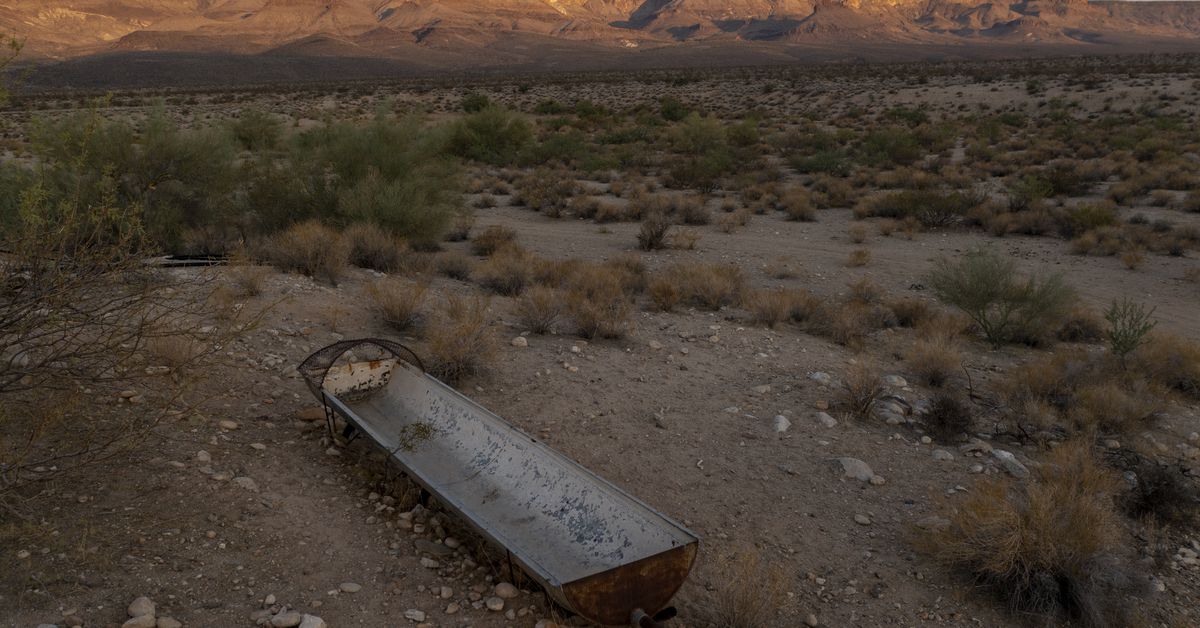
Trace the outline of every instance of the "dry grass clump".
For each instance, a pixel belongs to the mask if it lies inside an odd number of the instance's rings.
[[[426,367],[431,374],[445,382],[453,384],[482,371],[490,365],[497,351],[497,339],[487,317],[489,300],[478,296],[469,298],[450,295],[444,302],[435,316],[431,317],[426,331],[427,349]]]
[[[552,332],[565,311],[565,296],[555,289],[543,286],[534,286],[524,292],[516,304],[517,315],[523,328],[535,334],[546,334]]]
[[[962,354],[958,341],[953,337],[939,334],[928,338],[919,338],[913,345],[908,355],[908,359],[911,371],[925,384],[936,387],[942,386],[961,368]]]
[[[861,267],[865,266],[870,262],[871,256],[870,250],[861,248],[851,251],[846,263],[848,267]]]
[[[231,267],[227,274],[237,294],[243,297],[251,297],[261,295],[264,289],[266,282],[272,271],[269,267],[246,263],[240,263]]]
[[[1194,397],[1200,397],[1200,345],[1187,339],[1167,334],[1153,334],[1148,341],[1131,354],[1131,371],[1142,373],[1158,384]]]
[[[771,290],[761,289],[750,292],[743,300],[743,304],[749,312],[752,322],[773,328],[778,324],[791,318],[795,297],[793,292],[785,289],[777,289]]]
[[[350,247],[349,262],[355,266],[385,272],[391,272],[400,266],[404,244],[392,235],[372,223],[355,223],[346,228],[343,233]]]
[[[916,539],[918,546],[946,567],[962,573],[992,590],[1014,611],[1076,621],[1085,626],[1114,628],[1129,625],[1127,596],[1144,594],[1143,580],[1130,563],[1124,533],[1114,502],[1120,482],[1117,476],[1097,463],[1085,443],[1069,443],[1054,450],[1043,464],[1034,470],[1032,479],[1024,482],[1001,476],[983,479],[943,513],[950,525],[921,531]]]
[[[498,225],[492,225],[485,229],[471,240],[471,247],[473,254],[481,256],[490,256],[499,250],[515,243],[517,235],[513,229]]]
[[[460,212],[455,217],[445,235],[444,239],[449,242],[458,242],[465,241],[470,237],[470,233],[475,223],[475,218],[473,214],[469,212]]]
[[[725,628],[761,628],[772,625],[786,598],[786,579],[783,570],[776,566],[766,564],[757,549],[750,547],[731,556],[721,558],[715,568],[724,584],[714,595],[709,618],[713,625]]]
[[[838,397],[838,404],[848,416],[861,420],[870,418],[872,410],[885,391],[885,387],[879,369],[873,364],[865,361],[854,364],[846,373],[842,379]]]
[[[1200,515],[1200,485],[1188,478],[1185,467],[1177,464],[1162,464],[1139,456],[1140,460],[1134,469],[1136,482],[1122,498],[1121,505],[1126,514],[1139,520],[1150,520],[1158,524],[1188,528],[1195,525]]]
[[[436,261],[436,267],[438,272],[447,277],[461,281],[465,281],[469,280],[475,265],[475,261],[471,258],[464,254],[455,252],[456,253],[449,253],[439,256]]]
[[[350,246],[340,233],[315,221],[307,221],[294,225],[272,238],[267,247],[267,255],[272,264],[284,272],[298,272],[314,278],[321,278],[335,284],[345,272],[349,262]]]
[[[847,231],[848,236],[851,241],[856,244],[863,244],[867,239],[867,230],[865,225],[861,224],[854,224]]]
[[[1058,340],[1065,342],[1091,343],[1099,341],[1105,338],[1105,326],[1103,321],[1091,310],[1081,306],[1073,308],[1064,315],[1060,326],[1055,335]]]
[[[644,251],[651,251],[664,248],[666,235],[672,224],[664,213],[655,212],[647,215],[642,222],[637,238],[638,247]]]
[[[620,273],[602,266],[590,266],[583,269],[571,280],[566,299],[567,314],[574,320],[579,335],[585,338],[619,338],[628,334],[631,323],[632,304],[623,286]]]
[[[719,230],[725,233],[732,233],[739,228],[747,225],[751,219],[753,213],[747,208],[739,208],[734,211],[727,213],[721,215],[717,222],[717,226]]]
[[[670,239],[670,247],[679,250],[694,250],[702,237],[700,233],[693,229],[679,229],[672,233]]]
[[[1072,392],[1071,404],[1067,408],[1067,417],[1075,424],[1076,428],[1085,431],[1099,430],[1103,432],[1128,433],[1144,429],[1158,417],[1161,409],[1157,396],[1142,383],[1123,387],[1107,381],[1083,386]]]
[[[779,207],[785,214],[788,220],[806,222],[816,221],[816,210],[812,203],[811,194],[804,188],[796,187],[788,191],[779,201]]]
[[[500,249],[485,261],[477,265],[474,272],[474,280],[488,290],[504,296],[518,296],[530,282],[534,260],[531,254],[512,244]]]
[[[903,297],[887,300],[887,305],[895,315],[897,323],[900,327],[913,328],[921,326],[924,322],[931,319],[936,313],[931,304],[926,300],[914,297]]]
[[[683,295],[678,285],[668,275],[664,273],[651,278],[647,286],[647,291],[654,309],[666,312],[674,310],[683,300]]]
[[[208,349],[200,340],[186,333],[179,332],[152,337],[146,340],[145,348],[148,358],[157,366],[169,366],[173,372],[177,372],[207,353]]]
[[[734,305],[739,302],[744,288],[745,280],[739,267],[730,265],[708,264],[677,264],[664,269],[659,277],[663,280],[673,282],[679,292],[681,300],[702,309],[717,310],[724,306]]]
[[[385,278],[369,283],[366,289],[376,314],[388,325],[399,331],[407,331],[418,325],[421,320],[425,298],[428,288],[428,284],[406,281],[395,278]]]

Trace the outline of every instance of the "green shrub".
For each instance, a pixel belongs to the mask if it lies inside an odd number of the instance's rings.
[[[272,238],[267,250],[269,260],[279,269],[286,272],[298,272],[316,278],[323,278],[334,284],[338,282],[348,265],[349,245],[340,233],[315,221],[309,221],[294,226]]]
[[[1074,237],[1094,229],[1116,225],[1118,221],[1116,208],[1110,203],[1082,203],[1068,209],[1061,230],[1065,237]]]
[[[923,190],[904,190],[873,199],[864,206],[868,214],[872,216],[899,219],[915,218],[923,225],[930,228],[944,227],[958,222],[972,209],[981,204],[982,198],[977,194],[958,191]]]
[[[517,114],[496,106],[491,106],[462,118],[451,125],[449,132],[449,148],[452,153],[464,158],[494,165],[506,165],[515,163],[522,151],[533,143],[532,127],[524,118]]]
[[[274,150],[279,146],[283,131],[283,125],[281,121],[271,114],[255,107],[242,110],[237,118],[230,123],[230,131],[238,145],[245,150],[254,151]]]
[[[471,92],[462,98],[461,105],[462,110],[468,113],[476,113],[492,105],[487,95],[477,92]]]
[[[1019,278],[1013,260],[991,251],[973,251],[956,260],[939,259],[929,277],[930,284],[939,298],[963,311],[976,323],[993,347],[1009,342],[1037,342],[1045,339],[1051,331],[1059,327],[1073,300],[1074,291],[1062,282],[1061,275]]]
[[[887,165],[908,165],[920,159],[923,152],[915,136],[910,132],[904,129],[896,127],[886,127],[870,132],[862,141],[859,147],[859,154],[862,161],[870,165],[880,166]]]
[[[395,234],[406,238],[416,244],[429,244],[438,242],[449,227],[458,209],[457,202],[461,198],[455,193],[438,187],[417,177],[409,177],[393,180],[386,180],[372,173],[339,194],[338,212],[342,220],[348,222],[366,221],[374,223]],[[440,177],[430,172],[436,180],[444,180],[448,175],[442,172]]]

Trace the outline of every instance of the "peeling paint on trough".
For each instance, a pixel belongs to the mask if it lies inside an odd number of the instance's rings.
[[[314,395],[323,402],[331,417],[336,414],[384,448],[409,476],[483,536],[501,548],[561,606],[588,619],[604,625],[622,625],[664,610],[689,573],[700,541],[690,531],[427,374],[413,352],[395,342],[373,339],[343,341],[315,352],[298,367]],[[385,356],[374,359],[359,359],[361,353]]]

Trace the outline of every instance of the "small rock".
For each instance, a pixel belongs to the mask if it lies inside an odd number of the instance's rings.
[[[485,600],[485,605],[489,611],[498,612],[503,610],[505,605],[504,600],[498,597],[490,597]]]
[[[1011,475],[1019,479],[1025,478],[1029,476],[1029,470],[1020,462],[1016,458],[1013,454],[1007,451],[993,448],[992,453],[993,457],[998,461],[1003,469]]]
[[[304,613],[299,628],[327,628],[327,624],[321,617]]]
[[[932,453],[932,458],[936,461],[952,461],[954,458],[953,454],[943,449],[935,449]]]
[[[519,595],[519,590],[512,584],[505,582],[500,582],[495,586],[494,591],[495,596],[504,599],[513,599]]]
[[[871,520],[868,516],[861,514],[854,515],[854,520],[857,524],[865,526],[869,526],[871,524]]]
[[[156,611],[156,604],[146,596],[140,596],[131,602],[127,608],[128,615],[131,617],[137,617],[147,615],[153,616]]]
[[[344,582],[339,585],[339,589],[343,592],[348,593],[355,593],[359,592],[363,588],[359,584],[352,582]]]
[[[153,614],[149,615],[143,615],[131,618],[122,624],[121,628],[156,628],[157,621]]]
[[[270,625],[274,628],[294,628],[300,625],[303,619],[302,613],[294,611],[286,611],[277,614],[270,619]]]
[[[426,557],[422,557],[420,560],[420,564],[424,567],[430,569],[436,569],[440,567],[440,562],[436,560]]]
[[[876,486],[881,486],[885,484],[887,480],[883,476],[877,475],[873,475],[869,481],[870,484]]]
[[[210,463],[212,459],[208,451],[201,450],[196,453],[195,458],[197,462],[204,464]]]
[[[863,461],[856,458],[848,457],[837,458],[837,463],[840,465],[845,477],[856,479],[862,482],[869,482],[875,474],[869,465]]]
[[[259,489],[255,481],[251,478],[243,476],[233,478],[232,482],[239,487],[251,492],[258,492]]]
[[[156,624],[156,628],[182,628],[182,623],[170,617],[159,617]]]
[[[663,344],[655,340],[651,340],[648,344],[649,348],[653,350],[660,350],[664,348]]]
[[[887,375],[883,377],[884,383],[889,386],[900,388],[904,388],[908,385],[906,379],[898,375]]]
[[[822,372],[815,372],[808,375],[809,379],[823,386],[828,386],[832,384],[832,377],[828,373]]]
[[[404,617],[409,620],[415,622],[421,622],[425,621],[426,617],[426,613],[420,610],[416,609],[409,609],[404,612]]]
[[[264,606],[270,606],[276,603],[276,596],[273,594],[268,594],[263,601]]]
[[[452,602],[453,603],[448,604],[444,610],[444,613],[448,615],[452,615],[460,611],[461,609],[460,605]]]
[[[825,412],[818,412],[815,416],[816,420],[822,425],[827,428],[835,427],[838,423],[837,420],[827,413]]]
[[[221,420],[217,423],[219,427],[224,430],[230,431],[238,429],[238,423],[234,421],[225,419],[227,420]]]
[[[523,336],[516,336],[511,341],[511,346],[519,348],[525,348],[529,346],[527,338]]]
[[[819,621],[816,615],[812,613],[808,613],[805,618],[805,624],[811,628],[815,628],[819,626]]]
[[[253,449],[257,451],[265,451],[268,447],[262,443],[253,443],[249,446]]]
[[[757,394],[766,394],[772,391],[771,385],[764,384],[753,387],[753,391]]]
[[[916,522],[917,527],[927,530],[935,530],[939,531],[948,529],[952,523],[948,519],[934,515],[924,517]]]
[[[784,415],[775,415],[773,423],[774,431],[777,433],[782,433],[787,431],[791,427],[791,423]]]

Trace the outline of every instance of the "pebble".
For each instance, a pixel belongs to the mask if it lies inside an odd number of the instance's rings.
[[[344,582],[339,585],[339,589],[343,592],[348,593],[355,593],[359,592],[363,588],[359,584],[352,582]]]
[[[460,611],[461,609],[460,605],[456,603],[450,603],[445,607],[444,613],[448,615],[452,615]]]
[[[889,386],[900,388],[907,387],[908,383],[904,378],[898,375],[888,375],[883,378],[884,383]]]
[[[856,458],[848,457],[837,458],[837,461],[840,465],[845,477],[856,479],[863,482],[870,482],[875,475],[870,466],[863,461]]]
[[[286,611],[277,614],[270,619],[270,625],[274,628],[294,628],[300,625],[303,619],[302,613],[294,611]]]
[[[651,340],[648,344],[649,348],[653,350],[660,350],[664,348],[663,344],[655,340]]]
[[[27,559],[31,556],[31,552],[23,549],[16,552],[16,558],[19,560],[23,560]]]
[[[495,612],[503,611],[505,604],[504,600],[499,597],[490,597],[485,600],[485,604],[488,610]]]
[[[828,386],[832,384],[832,377],[828,373],[822,372],[815,372],[808,375],[809,379],[823,386]]]
[[[861,514],[854,515],[854,520],[857,524],[865,526],[869,526],[871,524],[871,520],[868,516]]]
[[[327,628],[327,624],[321,617],[304,613],[299,628]]]
[[[512,584],[505,582],[500,582],[495,586],[494,591],[495,596],[504,599],[513,599],[519,595],[519,590]]]
[[[924,517],[916,522],[916,526],[922,529],[931,530],[945,530],[949,528],[951,524],[950,520],[945,518],[934,515]]]
[[[254,480],[251,478],[243,476],[232,478],[233,483],[243,489],[252,492],[258,492],[259,488]]]
[[[456,538],[450,537],[446,537],[443,541],[443,545],[448,548],[452,549],[456,549],[460,546],[460,542]]]
[[[816,615],[812,613],[808,613],[805,618],[805,624],[811,628],[815,628],[819,626],[819,621]]]
[[[941,449],[935,449],[932,453],[932,458],[936,461],[950,461],[954,460],[954,455],[948,451]]]
[[[753,391],[758,394],[766,394],[772,391],[772,387],[768,384],[764,384],[753,387]]]
[[[264,606],[270,606],[276,603],[276,596],[273,594],[268,594],[263,601]]]
[[[773,425],[775,433],[782,433],[787,431],[791,427],[791,423],[784,415],[775,415]]]
[[[409,620],[415,622],[421,622],[425,621],[426,617],[426,613],[420,610],[416,609],[409,609],[404,612],[404,617]]]
[[[238,423],[234,421],[225,419],[227,420],[219,420],[218,425],[221,429],[229,431],[238,429]]]
[[[195,457],[196,461],[201,463],[206,464],[210,463],[212,459],[210,453],[203,450],[201,450],[196,453]]]
[[[263,451],[267,449],[266,445],[262,443],[253,443],[249,446],[253,449],[259,451]]]
[[[122,624],[121,628],[155,628],[157,623],[154,615],[140,615],[142,616],[133,617]]]
[[[156,628],[182,628],[182,623],[170,617],[159,617],[156,624]]]
[[[525,348],[529,346],[527,338],[523,336],[516,336],[511,341],[511,346],[519,348]]]
[[[837,420],[827,413],[825,412],[818,412],[815,416],[816,420],[822,425],[827,428],[835,427],[838,423]]]
[[[156,604],[146,596],[140,596],[132,601],[127,608],[128,615],[131,617],[137,617],[147,615],[153,616],[156,611]]]

